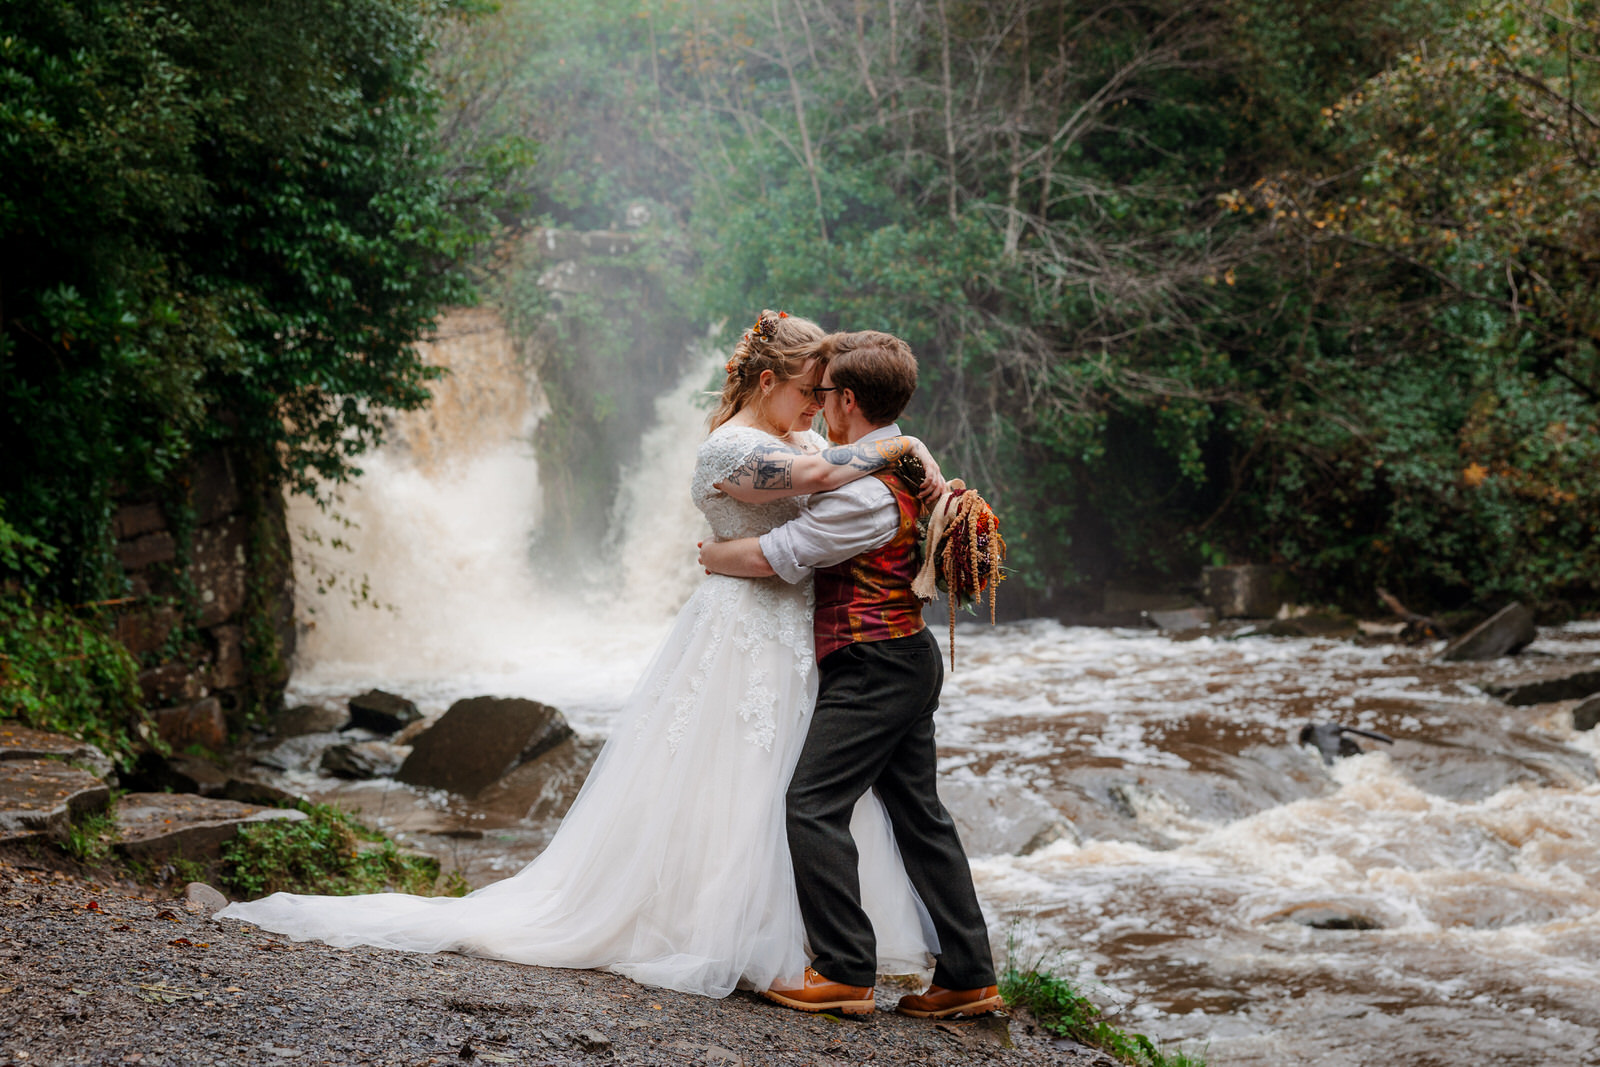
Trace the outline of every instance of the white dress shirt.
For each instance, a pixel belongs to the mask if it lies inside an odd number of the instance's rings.
[[[893,492],[878,478],[868,475],[834,490],[810,495],[795,518],[759,537],[762,554],[777,575],[793,584],[810,578],[814,569],[831,566],[884,545],[892,539],[901,520]],[[893,423],[865,434],[856,443],[869,443],[902,435],[898,425]]]

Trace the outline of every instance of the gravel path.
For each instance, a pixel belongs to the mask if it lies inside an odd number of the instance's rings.
[[[649,988],[607,973],[546,969],[452,955],[423,955],[292,942],[236,923],[215,924],[176,900],[141,895],[137,886],[98,884],[79,875],[0,861],[0,1064],[275,1064],[586,1064],[827,1065],[869,1062],[882,1065],[1053,1064],[1077,1067],[1110,1061],[1080,1046],[1051,1039],[1020,1016],[941,1024],[880,1011],[864,1020],[836,1019],[784,1010],[743,992],[718,1001]],[[904,990],[883,986],[877,1000],[889,1008]]]

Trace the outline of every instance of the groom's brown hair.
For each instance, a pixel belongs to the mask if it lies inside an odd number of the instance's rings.
[[[908,344],[898,337],[877,330],[830,334],[819,343],[819,355],[826,360],[828,372],[835,387],[850,389],[863,416],[876,425],[884,425],[895,421],[906,407],[917,386],[917,361]]]

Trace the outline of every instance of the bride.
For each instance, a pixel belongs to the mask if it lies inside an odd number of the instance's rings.
[[[798,978],[809,964],[784,827],[784,793],[804,741],[816,693],[811,585],[711,575],[694,592],[631,694],[582,789],[547,849],[515,875],[460,898],[430,898],[390,893],[343,897],[285,894],[231,905],[217,914],[301,939],[425,952],[453,951],[545,966],[610,969],[642,983],[715,997]],[[805,347],[824,336],[820,326],[796,316],[765,311],[735,346],[710,436],[700,445],[690,492],[719,540],[757,536],[797,515],[797,502],[767,489],[743,503],[715,488],[754,454],[778,442],[796,451],[788,493],[803,494],[841,485],[883,465],[880,448],[820,452],[826,442],[808,428],[821,404],[811,395],[822,369]],[[859,848],[862,900],[875,929],[881,973],[923,970],[938,947],[926,912],[909,885],[881,803],[870,791],[858,805],[851,827]],[[936,482],[937,468],[918,441],[909,437],[899,443],[915,449]]]

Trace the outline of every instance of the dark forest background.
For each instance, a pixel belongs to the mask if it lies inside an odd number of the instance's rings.
[[[1589,603],[1600,579],[1595,504],[1600,487],[1597,160],[1600,129],[1600,18],[1593,3],[1323,0],[1155,2],[769,0],[765,3],[597,3],[578,15],[555,3],[508,7],[494,42],[495,115],[542,146],[530,193],[537,211],[565,227],[616,227],[630,202],[648,203],[659,248],[688,256],[679,299],[705,321],[779,305],[845,328],[886,328],[909,339],[925,365],[925,384],[908,421],[1011,519],[1016,576],[1044,590],[1110,577],[1188,580],[1206,563],[1273,562],[1292,569],[1307,596],[1372,611],[1378,584],[1414,603],[1456,608],[1511,597]]]
[[[385,412],[423,405],[432,373],[412,349],[446,306],[488,298],[524,330],[570,337],[546,436],[604,431],[641,330],[675,334],[779,306],[840,328],[884,328],[908,338],[924,364],[924,386],[907,421],[1006,517],[1015,576],[1041,599],[1105,578],[1181,583],[1206,564],[1272,562],[1293,572],[1305,598],[1368,611],[1381,584],[1415,607],[1468,608],[1520,596],[1557,613],[1594,607],[1600,584],[1600,11],[1595,3],[1518,0],[1010,0],[508,0],[502,5],[429,1],[37,0],[0,8],[0,688],[35,703],[86,662],[123,677],[97,608],[128,592],[112,553],[114,501],[130,492],[167,492],[199,452],[225,448],[263,493],[336,484],[383,435]],[[615,294],[553,304],[518,236],[536,227],[633,232],[624,267],[651,278],[656,304],[618,317]]]

